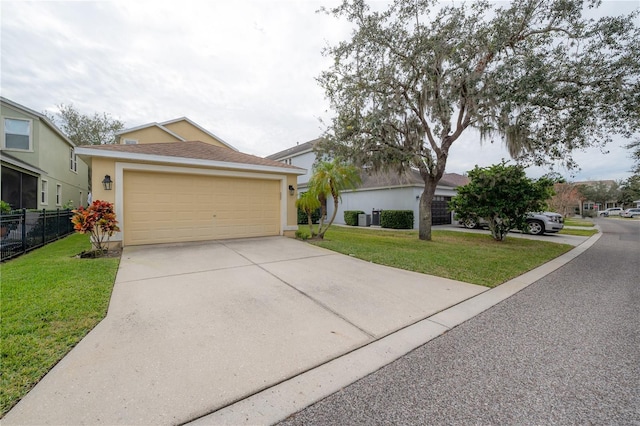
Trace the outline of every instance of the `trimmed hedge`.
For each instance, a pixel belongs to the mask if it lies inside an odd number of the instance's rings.
[[[382,210],[380,217],[380,224],[382,228],[399,229],[413,229],[414,216],[412,210]]]
[[[297,224],[308,224],[308,219],[307,214],[300,209],[298,209],[297,212]],[[320,208],[313,212],[312,215],[312,220],[314,224],[320,223],[319,222],[321,215],[321,210]]]
[[[358,215],[361,214],[365,214],[365,212],[364,211],[356,210],[347,210],[349,211],[344,211],[344,220],[345,224],[352,226],[358,226]]]

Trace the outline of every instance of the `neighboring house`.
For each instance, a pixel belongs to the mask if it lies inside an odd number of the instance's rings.
[[[183,117],[159,123],[151,123],[136,127],[122,130],[116,133],[116,143],[121,144],[134,144],[157,143],[192,141],[200,141],[236,151],[238,150],[217,136],[211,133],[186,117]]]
[[[303,168],[307,170],[305,174],[298,177],[298,186],[299,192],[305,192],[309,180],[313,172],[312,168],[316,159],[316,153],[313,151],[314,147],[321,139],[316,139],[311,141],[303,143],[271,155],[266,157],[266,158],[281,162],[290,165]]]
[[[306,170],[267,159],[242,153],[186,119],[180,119],[188,125],[185,129],[194,128],[202,131],[214,139],[206,141],[184,141],[184,129],[169,128],[175,121],[151,125],[119,133],[121,144],[83,147],[76,151],[92,165],[93,199],[109,201],[114,204],[120,231],[110,240],[123,246],[282,235],[294,236],[297,226],[297,212],[295,208],[297,177],[304,174]],[[178,141],[166,140],[167,129]],[[112,181],[111,190],[102,185],[102,181]],[[153,134],[158,134],[161,141],[153,144]],[[137,143],[125,143],[133,134]]]
[[[582,216],[589,214],[589,212],[596,214],[600,211],[615,207],[624,207],[615,200],[611,200],[604,203],[599,202],[595,202],[592,200],[587,200],[580,196],[579,212]],[[602,180],[598,181],[588,181],[574,182],[573,184],[577,187],[582,185],[591,186],[595,186],[599,185],[611,188],[617,183],[613,180]]]
[[[61,208],[71,200],[74,207],[86,204],[89,191],[88,167],[85,162],[77,158],[76,147],[46,116],[0,96],[0,130],[2,139],[0,148],[1,186],[1,199],[9,203],[13,209],[43,209],[52,210]]]
[[[424,182],[416,170],[403,175],[391,172],[370,174],[365,172],[362,176],[362,184],[355,190],[342,192],[335,223],[344,223],[344,210],[360,210],[368,214],[381,210],[412,210],[414,214],[414,229],[418,229],[419,223],[419,200],[424,188]],[[469,182],[468,177],[453,173],[446,173],[440,181],[435,191],[432,207],[432,221],[434,225],[452,223],[452,215],[448,208],[447,204],[457,192],[456,188]],[[306,168],[307,173],[298,177],[298,187],[300,192],[304,192],[312,172],[312,166],[316,158],[313,148],[321,139],[316,139],[290,148],[266,157],[290,165]],[[333,204],[330,200],[327,204],[327,213],[330,217],[333,212]]]
[[[419,201],[424,188],[424,182],[416,169],[403,175],[391,172],[370,174],[362,173],[362,184],[355,190],[342,192],[335,223],[344,223],[344,210],[360,210],[371,215],[373,211],[388,210],[412,210],[414,217],[414,229],[419,229]],[[456,173],[445,173],[438,184],[432,202],[432,225],[452,224],[453,220],[452,213],[448,208],[448,203],[457,193],[456,187],[466,185],[469,181],[467,177]],[[333,204],[328,202],[328,215],[333,214]]]

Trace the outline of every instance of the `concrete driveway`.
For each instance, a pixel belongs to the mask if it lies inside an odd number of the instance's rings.
[[[107,317],[78,344],[3,420],[3,424],[175,424],[191,421],[330,361],[488,290],[483,287],[376,265],[283,237],[169,245],[130,247],[124,249]]]

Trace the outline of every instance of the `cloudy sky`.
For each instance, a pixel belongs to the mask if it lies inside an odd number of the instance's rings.
[[[322,6],[334,6],[337,0],[216,0],[43,1],[31,2],[2,0],[0,4],[1,28],[0,92],[4,97],[37,111],[55,111],[58,104],[72,104],[83,113],[107,112],[130,127],[186,116],[245,153],[264,156],[319,137],[332,114],[315,78],[331,64],[321,53],[323,47],[347,38],[351,30],[346,24],[316,11]],[[572,177],[563,169],[557,170],[571,180],[626,179],[633,163],[623,145],[628,142],[619,138],[604,154],[597,149],[575,154],[582,170]],[[447,167],[448,172],[464,173],[476,165],[489,166],[509,156],[499,143],[481,145],[472,133],[452,145]],[[608,14],[627,13],[640,6],[638,0],[610,1],[603,5]],[[536,178],[547,170],[531,169],[529,175]]]

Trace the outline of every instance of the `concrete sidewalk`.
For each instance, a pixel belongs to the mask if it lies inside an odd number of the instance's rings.
[[[333,384],[357,379],[363,365],[370,369],[401,355],[418,341],[423,342],[449,329],[447,318],[425,324],[424,320],[485,292],[488,288],[376,265],[287,238],[277,237],[255,239],[125,248],[118,273],[107,317],[80,342],[38,385],[3,418],[2,424],[179,424],[197,419],[201,423],[237,423],[240,418],[251,423],[272,423],[319,396],[317,390],[331,391]],[[287,386],[294,381],[314,390],[306,397],[300,388],[278,400],[245,412],[262,395]],[[316,381],[308,374],[324,374],[324,368],[336,364],[351,366],[336,380]]]

